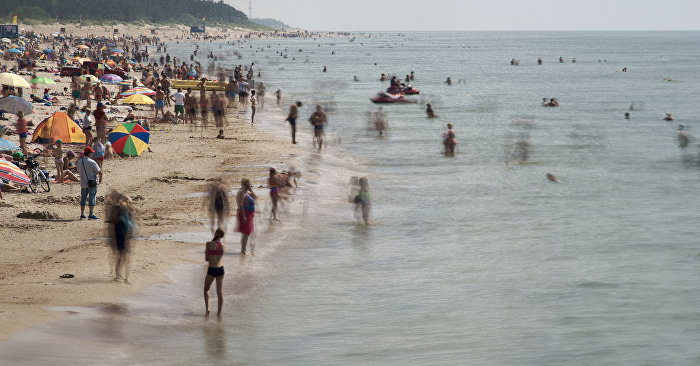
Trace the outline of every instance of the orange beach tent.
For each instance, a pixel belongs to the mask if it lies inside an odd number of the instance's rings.
[[[59,139],[64,143],[86,143],[86,137],[79,125],[68,117],[65,112],[55,112],[54,114],[40,123],[35,130],[31,142],[35,142],[37,139],[41,138],[50,139],[52,143]]]

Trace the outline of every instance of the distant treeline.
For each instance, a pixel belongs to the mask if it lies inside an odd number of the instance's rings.
[[[207,23],[226,24],[236,25],[244,27],[255,27],[255,24],[249,21],[246,15],[220,0],[216,2],[207,0],[2,0],[1,16],[8,20],[17,13],[21,22],[26,20],[70,22],[87,21],[100,21],[131,22],[142,21],[160,23],[201,24],[202,18],[206,18]]]

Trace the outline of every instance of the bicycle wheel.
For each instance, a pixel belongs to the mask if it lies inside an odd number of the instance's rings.
[[[30,182],[29,186],[32,192],[36,193],[38,191],[39,185],[39,181],[38,172],[33,169],[29,171],[29,174]]]
[[[40,180],[40,184],[42,188],[45,192],[50,192],[50,187],[49,182],[46,176],[43,172],[40,171],[38,175],[39,175]]]

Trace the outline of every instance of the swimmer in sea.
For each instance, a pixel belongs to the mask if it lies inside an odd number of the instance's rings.
[[[561,183],[553,174],[549,173],[547,173],[546,176],[549,181],[556,183]]]
[[[437,116],[434,112],[430,103],[429,102],[426,106],[426,110],[427,118],[437,118]]]
[[[223,294],[222,289],[224,273],[224,268],[222,262],[225,247],[221,240],[224,236],[224,232],[221,228],[217,228],[212,241],[206,242],[205,253],[205,259],[208,263],[208,267],[204,285],[204,296],[206,312],[207,317],[210,313],[209,300],[209,290],[212,284],[216,279],[217,291],[218,307],[217,315],[220,316],[221,314],[223,303]]]
[[[445,80],[445,84],[450,85],[452,85],[452,81],[450,77],[447,77],[446,82]]]
[[[631,119],[631,116],[629,112],[627,112],[624,114],[624,118],[627,119]]]
[[[681,149],[685,149],[689,144],[690,140],[690,136],[684,131],[684,125],[679,125],[678,128],[679,132],[677,136],[678,144],[678,145]]]
[[[668,112],[667,114],[666,112],[666,117],[663,119],[666,121],[673,121],[674,119],[672,115],[672,113]]]

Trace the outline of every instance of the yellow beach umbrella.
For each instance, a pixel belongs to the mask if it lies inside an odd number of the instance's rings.
[[[149,97],[145,95],[141,94],[135,94],[130,96],[129,96],[123,100],[123,104],[136,104],[151,105],[155,104],[155,101]]]
[[[31,88],[31,86],[25,79],[20,76],[16,74],[8,73],[0,73],[0,85],[4,85],[14,87],[27,88]]]

